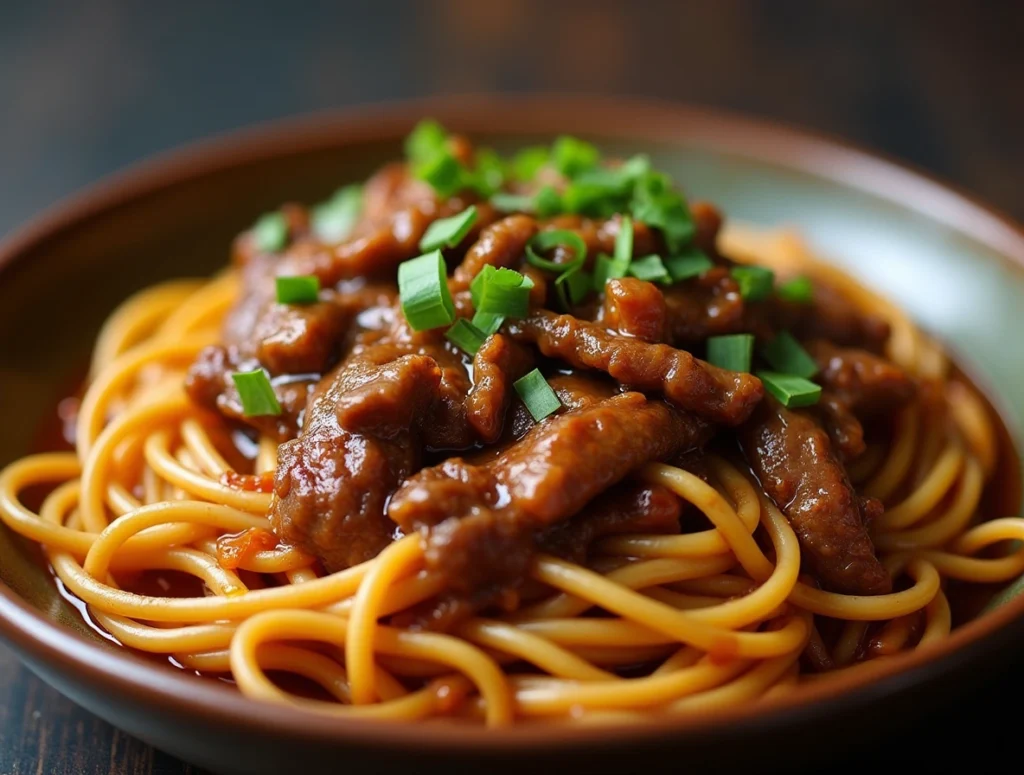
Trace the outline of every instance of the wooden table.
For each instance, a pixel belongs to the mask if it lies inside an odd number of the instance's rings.
[[[536,89],[634,94],[716,105],[832,132],[917,163],[1024,219],[1021,179],[1024,168],[1021,34],[1024,30],[1024,3],[899,3],[840,0],[827,3],[730,0],[703,3],[527,0],[504,2],[461,0],[314,5],[270,2],[145,4],[111,1],[55,10],[50,3],[0,4],[0,102],[6,109],[0,132],[0,235],[62,195],[143,156],[212,132],[299,111],[442,92]],[[198,774],[199,770],[149,748],[83,711],[37,680],[0,646],[0,775],[111,775]],[[930,709],[908,729],[867,750],[853,751],[843,761],[904,760],[939,768],[958,754],[983,749],[989,757],[1009,756],[1017,735],[1012,716],[1000,721],[992,707],[997,697],[1020,696],[1024,684],[1013,671],[980,682],[977,696],[955,708]],[[972,740],[969,731],[984,725],[984,744]]]

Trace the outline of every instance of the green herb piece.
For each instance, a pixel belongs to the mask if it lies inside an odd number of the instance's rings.
[[[362,210],[363,202],[363,194],[361,185],[353,184],[339,189],[331,198],[315,207],[312,214],[312,224],[314,233],[323,241],[335,243],[340,242],[348,237],[356,223]]]
[[[679,282],[696,277],[713,268],[714,264],[703,252],[693,247],[682,253],[664,259],[664,263],[674,283]]]
[[[819,370],[816,362],[791,334],[783,332],[761,348],[761,353],[775,371],[806,378],[812,378]]]
[[[259,368],[249,372],[240,372],[232,373],[231,377],[238,391],[243,410],[244,416],[249,417],[257,416],[280,415],[282,411],[271,384],[264,370]]]
[[[475,355],[485,341],[488,335],[483,332],[472,323],[460,317],[445,334],[446,338],[468,354]]]
[[[536,208],[535,197],[526,195],[522,195],[505,192],[497,192],[491,196],[489,200],[492,205],[497,209],[504,212],[521,212],[525,213],[534,212]]]
[[[563,272],[574,266],[582,264],[586,257],[587,251],[586,243],[578,233],[570,230],[551,230],[539,232],[528,243],[525,250],[527,263],[546,271]],[[573,260],[566,263],[558,263],[540,256],[537,252],[543,252],[551,249],[562,244],[572,249],[573,255]]]
[[[437,220],[431,223],[419,243],[419,249],[426,252],[446,247],[454,247],[462,241],[471,229],[477,218],[477,209],[474,205],[465,210],[448,218]]]
[[[308,275],[302,276],[276,276],[276,294],[277,302],[283,304],[309,304],[317,302],[320,289],[320,282],[318,276]]]
[[[288,237],[288,224],[282,212],[272,212],[261,216],[254,225],[251,232],[253,241],[258,250],[265,253],[274,253],[285,247]]]
[[[504,268],[496,268],[488,264],[471,285],[471,298],[473,294],[473,287],[481,277],[483,278],[473,299],[476,312],[514,318],[522,318],[528,314],[530,291],[533,287],[533,281],[516,271]]]
[[[582,269],[582,262],[578,262],[556,279],[555,288],[563,308],[568,311],[584,300],[591,289],[593,281],[589,274]]]
[[[810,304],[813,300],[813,286],[810,278],[803,276],[798,276],[780,285],[776,289],[776,294],[782,299],[786,301],[803,304]]]
[[[730,335],[710,337],[707,341],[707,361],[712,364],[721,368],[737,372],[749,372],[751,367],[754,336],[749,334]]]
[[[554,142],[551,153],[552,161],[558,171],[570,178],[595,166],[600,158],[598,150],[591,144],[570,136],[561,136]]]
[[[764,371],[760,371],[756,376],[761,379],[766,389],[783,405],[792,408],[806,407],[815,404],[820,398],[822,387],[804,378],[795,375]]]
[[[650,255],[645,257],[633,260],[628,267],[628,274],[639,279],[651,282],[664,283],[668,283],[672,280],[669,272],[659,256],[655,255]]]
[[[768,297],[772,291],[774,280],[774,273],[766,267],[752,266],[739,266],[732,269],[731,274],[738,284],[742,298],[747,301],[759,301]]]
[[[544,146],[534,146],[522,149],[514,156],[509,165],[511,175],[518,180],[526,182],[531,181],[548,162],[550,157],[549,149]]]
[[[514,383],[514,388],[526,406],[535,421],[540,421],[561,408],[561,403],[554,391],[538,369],[534,369]]]
[[[398,270],[398,283],[402,310],[411,327],[417,331],[432,329],[453,323],[455,316],[454,306],[447,283],[446,268],[440,249],[399,264]]]

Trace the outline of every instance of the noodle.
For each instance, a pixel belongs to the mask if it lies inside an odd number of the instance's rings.
[[[540,554],[530,574],[542,594],[515,610],[464,621],[450,634],[412,631],[387,620],[443,592],[444,579],[425,569],[423,548],[415,535],[395,542],[369,562],[325,575],[312,557],[293,547],[260,548],[229,570],[218,561],[218,538],[249,529],[267,529],[272,494],[233,488],[221,480],[248,456],[256,474],[274,471],[277,444],[265,435],[248,451],[236,447],[226,422],[192,405],[181,388],[183,371],[204,345],[217,340],[222,319],[238,290],[229,272],[207,283],[169,282],[131,298],[111,316],[97,340],[88,387],[80,407],[76,453],[45,453],[21,459],[0,473],[0,515],[10,529],[42,545],[56,574],[105,631],[129,648],[170,656],[189,669],[229,674],[246,696],[334,715],[400,720],[453,716],[497,726],[536,718],[582,724],[641,719],[651,712],[692,713],[798,690],[803,683],[830,679],[801,671],[800,658],[808,644],[820,660],[842,670],[867,669],[861,660],[925,646],[949,634],[952,619],[944,582],[1003,583],[1024,573],[1024,520],[978,513],[984,486],[996,467],[996,434],[983,403],[970,386],[952,377],[946,356],[899,309],[812,256],[794,235],[729,229],[721,237],[725,254],[822,278],[856,302],[881,312],[893,327],[888,356],[911,374],[939,386],[930,403],[922,396],[902,411],[888,446],[873,443],[850,471],[865,492],[884,500],[887,512],[872,527],[880,557],[898,583],[890,595],[856,596],[823,591],[800,577],[801,553],[793,528],[747,473],[725,458],[711,457],[708,481],[676,467],[650,463],[641,476],[670,490],[706,516],[711,528],[682,535],[623,535],[600,540],[590,567]],[[168,571],[195,578],[208,593],[198,597],[159,597],[131,590],[139,571]],[[268,674],[292,673],[319,688],[318,700],[285,689]],[[23,492],[39,484],[51,487],[38,513],[23,504]],[[839,622],[830,640],[822,637],[816,615]],[[984,550],[1012,541],[1017,548],[1000,556]],[[648,665],[636,678],[615,671],[629,665]]]

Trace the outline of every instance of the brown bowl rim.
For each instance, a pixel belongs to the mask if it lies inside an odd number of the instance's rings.
[[[418,118],[429,115],[466,133],[547,134],[562,132],[585,134],[600,125],[600,136],[694,146],[795,170],[860,191],[936,221],[979,242],[1024,273],[1024,228],[1006,215],[933,176],[894,159],[823,134],[702,107],[646,100],[548,94],[523,96],[466,95],[369,105],[347,110],[316,113],[222,134],[157,156],[108,177],[50,208],[0,243],[0,278],[13,269],[20,257],[105,212],[204,175],[268,159],[317,151],[367,141],[401,137]],[[753,706],[726,707],[697,716],[656,717],[641,725],[577,726],[552,724],[490,729],[458,724],[409,724],[324,717],[301,709],[249,700],[228,686],[175,672],[131,652],[111,651],[52,621],[0,581],[0,636],[37,662],[75,675],[97,691],[112,693],[201,721],[284,739],[334,745],[399,745],[411,751],[509,753],[654,742],[670,738],[675,745],[720,728],[737,740],[752,726],[791,727],[814,713],[818,717],[847,703],[861,705],[919,684],[980,657],[1008,625],[1024,623],[1024,594],[960,627],[939,643],[894,657],[874,671],[846,676]]]

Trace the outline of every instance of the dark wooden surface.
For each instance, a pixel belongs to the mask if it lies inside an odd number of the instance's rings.
[[[200,2],[148,3],[95,0],[91,2],[0,2],[0,236],[52,202],[101,176],[157,151],[233,127],[308,110],[439,93],[546,90],[650,96],[724,107],[838,134],[922,166],[1024,219],[1024,96],[1024,2],[899,2],[754,0],[615,2],[611,0],[440,0],[436,2]],[[10,652],[0,646],[0,774],[196,775],[200,771],[152,749],[82,711],[21,668]],[[1000,722],[993,708],[1005,687],[1023,688],[1015,671],[980,681],[976,695],[952,708],[924,709],[908,730],[850,755],[865,761],[899,758],[938,772],[952,758],[984,747],[981,768],[1011,753],[1014,714]],[[984,746],[973,737],[984,723]]]

